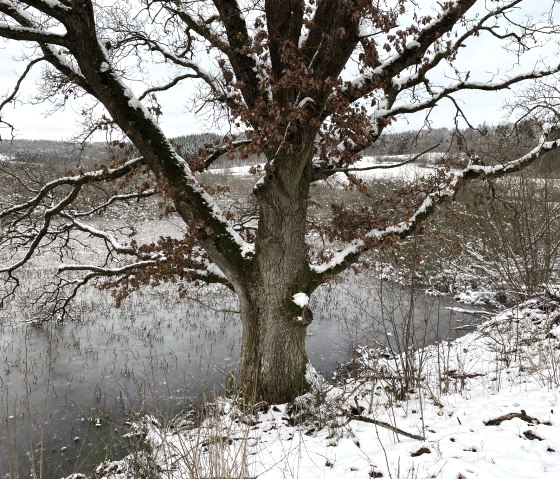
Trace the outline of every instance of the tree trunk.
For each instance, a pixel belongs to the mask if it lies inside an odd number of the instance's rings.
[[[249,301],[241,301],[241,315],[243,323],[242,356],[239,383],[244,396],[252,402],[261,400],[278,403],[288,402],[308,390],[305,374],[307,365],[307,357],[305,349],[306,323],[301,316],[296,315],[293,308],[277,304],[275,296],[263,292],[262,296]]]
[[[305,377],[307,362],[305,347],[306,328],[312,320],[311,312],[307,306],[298,306],[292,297],[297,293],[310,294],[312,290],[305,239],[307,208],[310,181],[312,173],[312,150],[303,150],[300,156],[285,160],[300,166],[298,172],[296,167],[284,170],[292,173],[280,176],[272,172],[266,176],[263,183],[255,192],[259,206],[259,224],[255,244],[254,260],[241,288],[236,288],[240,298],[240,307],[243,326],[242,355],[240,377],[240,386],[245,395],[254,400],[265,400],[269,402],[287,402],[309,389]]]

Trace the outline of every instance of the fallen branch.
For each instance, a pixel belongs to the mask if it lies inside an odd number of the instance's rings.
[[[348,416],[350,419],[371,424],[391,430],[397,434],[417,440],[424,441],[425,437],[407,432],[392,425],[388,423],[374,419],[368,417],[355,415],[352,414]]]
[[[491,420],[485,421],[484,422],[485,425],[488,426],[500,425],[502,422],[516,418],[518,418],[530,424],[540,424],[539,420],[526,414],[525,410],[521,410],[521,413],[510,413]]]

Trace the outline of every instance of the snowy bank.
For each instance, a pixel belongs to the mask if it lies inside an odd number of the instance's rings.
[[[166,479],[217,477],[278,479],[283,478],[321,478],[343,479],[372,477],[466,479],[559,478],[560,474],[560,373],[560,307],[554,300],[532,300],[501,313],[464,337],[403,355],[393,355],[378,350],[362,349],[354,363],[346,367],[336,386],[329,385],[317,375],[313,376],[314,391],[289,405],[261,406],[245,412],[231,400],[219,399],[207,408],[210,412],[202,424],[195,427],[185,420],[163,428],[153,417],[134,425],[132,435],[144,437],[148,450],[116,462],[108,462],[99,466],[94,478],[127,479],[150,472],[150,477]]]

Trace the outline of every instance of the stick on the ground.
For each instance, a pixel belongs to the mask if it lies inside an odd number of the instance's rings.
[[[425,437],[407,432],[392,425],[388,423],[367,417],[363,416],[353,415],[349,415],[350,419],[359,421],[376,425],[390,430],[398,434],[414,439],[424,441]]]

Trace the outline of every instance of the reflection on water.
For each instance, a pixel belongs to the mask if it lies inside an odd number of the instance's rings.
[[[44,477],[62,477],[78,469],[82,471],[90,469],[107,455],[118,454],[120,431],[113,430],[131,411],[163,413],[170,416],[177,414],[191,402],[215,389],[219,394],[229,373],[235,372],[238,362],[241,331],[234,296],[223,290],[205,293],[195,301],[178,300],[167,292],[150,290],[130,297],[121,309],[113,308],[108,297],[96,292],[83,302],[81,322],[64,325],[51,324],[40,327],[25,326],[15,318],[5,318],[0,331],[0,477],[28,476],[32,464],[46,463],[48,468]],[[452,300],[430,297],[360,275],[348,277],[344,281],[324,286],[313,295],[314,322],[309,328],[307,348],[310,361],[325,377],[330,377],[338,365],[348,360],[353,349],[360,344],[378,343],[398,351],[403,348],[402,333],[410,329],[408,346],[418,347],[454,335],[454,328],[467,318],[444,308],[453,304]],[[204,308],[199,301],[209,304],[213,309]]]

